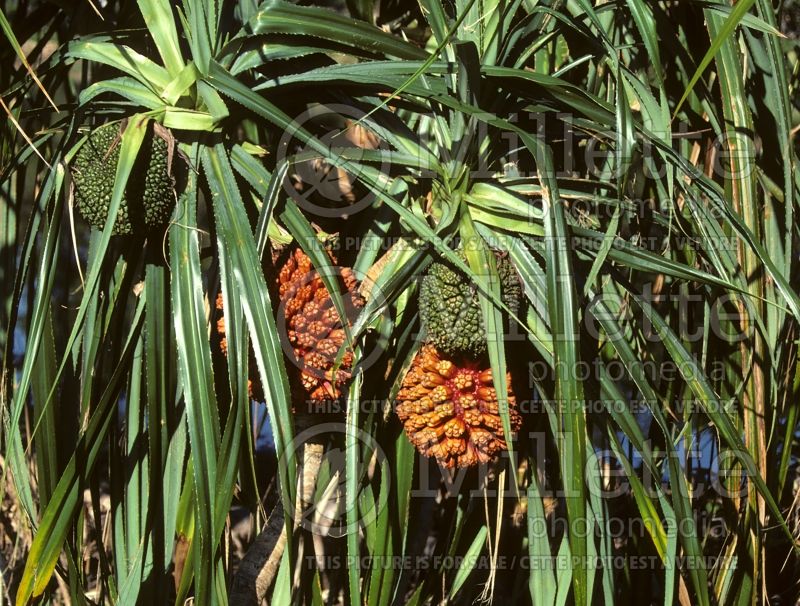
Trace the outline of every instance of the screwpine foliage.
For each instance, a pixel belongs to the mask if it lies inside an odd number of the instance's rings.
[[[800,597],[797,494],[800,453],[799,264],[800,47],[795,0],[618,0],[455,0],[311,2],[206,0],[0,1],[0,173],[0,601],[28,604],[391,604],[719,604],[796,603]],[[318,402],[334,415],[302,415],[306,401]],[[281,273],[281,252],[294,251],[291,264]],[[319,244],[338,241],[336,261]]]

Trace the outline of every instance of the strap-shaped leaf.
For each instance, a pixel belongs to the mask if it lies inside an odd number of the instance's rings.
[[[166,127],[178,130],[182,130],[206,132],[213,132],[217,127],[218,120],[208,113],[200,111],[175,107],[164,107],[162,122]]]
[[[797,550],[799,550],[787,526],[782,513],[749,452],[745,448],[740,435],[727,412],[706,379],[705,374],[696,361],[686,350],[680,339],[660,314],[655,311],[651,305],[640,296],[632,297],[642,310],[676,364],[683,378],[706,414],[713,422],[719,434],[746,470],[750,481],[754,483],[758,491],[764,499],[768,508]]]
[[[294,504],[296,458],[292,441],[293,437],[288,380],[276,322],[273,316],[269,293],[256,249],[255,239],[249,224],[227,152],[222,144],[203,150],[202,164],[213,200],[214,215],[221,241],[229,256],[251,337],[277,451],[279,455],[279,474],[282,490],[287,503]],[[291,517],[286,515],[287,533],[291,527]]]
[[[423,59],[427,57],[427,53],[413,45],[362,21],[343,16],[333,11],[321,8],[295,5],[281,0],[268,0],[261,5],[260,10],[248,23],[244,29],[244,35],[257,35],[270,33],[293,34],[319,38],[349,47],[359,54],[366,53],[406,59]]]
[[[116,168],[115,179],[105,226],[98,240],[98,254],[93,259],[85,284],[84,293],[65,347],[65,353],[60,363],[46,400],[43,405],[45,409],[52,404],[62,375],[67,365],[71,360],[71,352],[80,335],[89,305],[93,300],[104,262],[105,255],[128,179],[143,139],[147,123],[146,117],[133,116],[123,134],[119,160]],[[10,427],[18,427],[29,386],[23,383],[13,397]],[[52,175],[51,187],[58,184],[59,188],[63,182],[64,170],[63,166],[58,166]],[[29,348],[31,367],[34,362],[41,333],[40,326],[34,334],[36,338],[35,346]],[[37,293],[39,305],[47,305],[48,290],[44,289]],[[41,312],[36,314],[37,321],[41,321],[45,316]],[[12,432],[12,436],[19,436],[18,432]],[[57,258],[54,254],[52,258],[55,262]]]
[[[490,295],[497,300],[501,300],[501,282],[497,272],[496,262],[493,254],[476,231],[468,212],[463,210],[459,228],[465,254],[471,271],[470,276],[480,276],[487,285],[488,292],[478,289],[481,313],[494,385],[499,405],[499,411],[512,469],[517,468],[509,414],[509,386],[506,379],[507,371],[502,311],[500,307],[493,304]],[[512,474],[515,491],[517,490],[516,476]]]
[[[58,108],[27,59],[26,55],[19,43],[3,10],[0,10],[0,28],[22,64],[37,86],[42,92],[54,111],[59,112]]]
[[[172,9],[170,0],[137,0],[139,8],[149,31],[165,66],[171,77],[177,77],[184,68],[184,64]]]
[[[126,73],[151,89],[158,96],[171,82],[172,77],[168,71],[151,60],[127,46],[110,42],[104,37],[96,36],[76,40],[69,45],[68,57],[88,60],[108,65]]]
[[[197,228],[197,176],[190,172],[187,188],[181,197],[178,211],[179,223],[170,229],[171,296],[174,313],[173,319],[178,353],[178,375],[185,399],[192,460],[195,471],[193,475],[195,517],[199,535],[194,543],[196,594],[199,601],[209,603],[213,589],[210,584],[214,577],[214,558],[216,539],[214,514],[217,498],[217,461],[220,442],[220,428],[214,384],[202,279]],[[197,157],[196,144],[192,156]]]
[[[101,94],[112,93],[118,95],[148,109],[156,109],[165,105],[162,99],[152,91],[152,89],[134,78],[127,76],[120,77],[97,82],[82,90],[79,96],[80,105],[87,105]]]
[[[561,457],[561,475],[567,508],[567,515],[573,529],[587,522],[586,489],[583,472],[586,455],[586,423],[583,387],[574,371],[580,361],[578,304],[575,279],[569,245],[570,232],[566,221],[564,207],[557,186],[551,151],[542,140],[536,140],[534,151],[536,156],[538,177],[544,190],[546,215],[545,228],[545,261],[547,269],[547,295],[555,349],[556,375],[556,404],[560,424],[556,436]],[[586,558],[588,554],[586,533],[569,532],[570,553],[577,563],[573,570],[572,581],[575,603],[582,606],[591,602],[588,587]]]
[[[177,104],[178,100],[192,87],[199,78],[200,74],[195,64],[191,61],[178,73],[162,92],[161,96],[168,104],[173,105]]]
[[[688,97],[708,66],[714,59],[717,54],[738,26],[744,16],[754,4],[756,0],[739,0],[733,9],[727,17],[711,43],[711,44],[686,87],[684,92],[673,112],[673,116],[677,115],[683,104]]]
[[[116,403],[142,327],[144,299],[140,299],[122,357],[113,374],[89,421],[85,432],[79,440],[75,451],[63,472],[40,523],[38,531],[31,546],[17,593],[16,606],[26,606],[31,598],[41,596],[48,586],[72,523],[74,512],[80,506],[82,492],[81,487],[82,479],[91,472],[104,445],[104,440],[116,410]]]

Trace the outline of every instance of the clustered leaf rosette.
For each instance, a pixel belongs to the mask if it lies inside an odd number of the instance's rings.
[[[441,465],[447,468],[472,466],[490,462],[499,452],[507,449],[500,413],[501,407],[493,382],[491,369],[467,358],[451,359],[440,354],[433,345],[426,343],[418,353],[404,379],[397,397],[396,412],[410,440],[422,455],[436,458]],[[508,412],[512,431],[518,431],[521,425],[521,416],[517,410],[515,397],[510,391],[510,373],[506,378],[509,385]]]
[[[112,231],[112,235],[124,235],[145,231],[167,223],[175,206],[174,181],[171,174],[170,159],[171,155],[166,135],[159,134],[154,127],[147,135],[127,184]],[[72,164],[72,173],[76,206],[86,221],[95,229],[102,229],[108,216],[120,153],[121,132],[119,123],[109,123],[94,130],[77,153]],[[159,131],[167,131],[162,126]]]
[[[340,399],[344,394],[351,377],[354,355],[351,347],[344,347],[347,337],[344,324],[320,275],[313,267],[310,259],[300,248],[296,248],[280,270],[278,280],[279,294],[287,338],[300,372],[300,385],[310,405],[319,404]],[[347,316],[344,320],[348,327],[366,301],[358,294],[356,277],[350,268],[339,268],[337,276],[342,293],[342,299]]]

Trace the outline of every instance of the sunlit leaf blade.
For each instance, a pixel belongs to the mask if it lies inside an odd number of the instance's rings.
[[[174,19],[171,5],[168,0],[137,0],[139,8],[158,51],[167,70],[173,77],[177,76],[184,67],[184,63]]]
[[[403,41],[359,20],[346,17],[327,9],[294,5],[282,0],[270,0],[261,5],[259,12],[251,18],[245,29],[245,33],[258,35],[272,33],[298,34],[346,45],[361,51],[408,59],[426,58],[427,53],[407,42]]]
[[[569,519],[578,524],[587,522],[586,488],[583,479],[583,470],[586,448],[586,421],[584,409],[583,386],[572,369],[577,368],[580,355],[579,351],[578,308],[574,276],[567,241],[570,236],[564,215],[563,203],[553,176],[554,172],[551,153],[543,141],[538,141],[536,150],[539,176],[544,192],[548,219],[545,224],[545,260],[547,267],[547,294],[555,347],[556,381],[556,404],[560,424],[557,435],[561,460],[561,470]],[[587,537],[576,533],[569,533],[570,552],[577,563],[573,571],[573,583],[574,599],[577,604],[588,604],[592,596],[588,595],[586,562],[587,552]]]
[[[196,592],[204,600],[210,600],[214,575],[214,547],[216,543],[214,516],[216,500],[217,459],[220,442],[220,431],[207,327],[206,304],[201,281],[198,234],[196,230],[197,212],[197,177],[192,175],[186,190],[180,199],[177,214],[180,224],[170,228],[171,294],[175,313],[173,318],[178,354],[178,375],[185,400],[192,459],[196,472],[192,477],[195,494],[196,521],[199,535],[194,543]]]
[[[0,10],[0,27],[7,40],[14,50],[17,56],[37,86],[42,92],[54,111],[60,111],[55,103],[38,77],[34,69],[30,64],[13,31],[10,24],[7,19],[3,10]]]
[[[293,434],[288,383],[282,349],[276,321],[271,312],[270,297],[255,245],[254,236],[246,217],[228,155],[224,147],[219,145],[204,150],[202,162],[213,200],[214,213],[222,242],[227,249],[234,272],[253,346],[261,380],[265,392],[266,404],[279,458],[279,474],[286,499],[285,508],[293,507],[295,486],[295,454],[292,440]],[[290,526],[291,520],[288,515],[285,522]]]
[[[71,519],[80,503],[82,491],[79,483],[83,475],[91,471],[104,445],[104,439],[112,420],[121,386],[121,381],[127,371],[142,324],[144,302],[140,300],[123,356],[112,377],[111,381],[100,399],[85,431],[78,443],[78,448],[65,469],[39,524],[39,530],[32,545],[16,597],[16,606],[25,606],[30,598],[40,596],[49,583],[71,525]]]
[[[91,37],[72,42],[69,47],[68,56],[101,63],[108,65],[126,73],[150,89],[154,94],[159,95],[170,84],[171,78],[167,70],[128,46],[115,44],[102,37]]]
[[[735,30],[744,16],[754,4],[756,0],[740,0],[735,6],[712,41],[710,47],[704,56],[691,79],[686,87],[685,91],[673,111],[673,115],[677,115],[679,111],[708,66],[714,59],[715,56],[731,35]]]

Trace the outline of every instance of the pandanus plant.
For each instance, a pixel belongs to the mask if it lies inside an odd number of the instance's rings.
[[[1,93],[11,122],[0,154],[4,218],[29,218],[27,231],[8,236],[7,336],[22,331],[26,345],[16,364],[12,337],[4,339],[3,464],[32,540],[15,583],[17,605],[57,593],[56,575],[74,603],[244,603],[269,597],[272,603],[470,603],[478,597],[532,604],[611,603],[631,598],[681,604],[742,603],[795,595],[796,543],[790,527],[797,420],[796,329],[800,313],[796,267],[797,121],[789,95],[797,86],[768,0],[693,3],[483,0],[348,3],[346,12],[273,0],[254,2],[140,0],[83,7],[82,22],[42,2],[43,37],[59,47],[35,72],[17,39],[30,6],[2,4],[2,30],[23,61]],[[169,219],[117,236],[120,212],[139,199],[151,140],[169,148],[174,207]],[[115,133],[92,160],[114,179],[102,192],[102,218],[89,233],[73,207],[87,202],[81,166],[100,127]],[[233,516],[243,510],[253,523],[253,539],[236,558],[231,544]],[[71,109],[47,120],[24,104],[45,102],[48,88]],[[255,454],[263,410],[275,445],[265,467]],[[332,414],[316,417],[301,408],[313,394],[329,396]],[[702,524],[701,512],[723,521],[727,533],[714,533]],[[698,443],[714,455],[714,464],[696,466]],[[213,330],[224,310],[224,356]],[[444,310],[459,333],[430,322]]]

